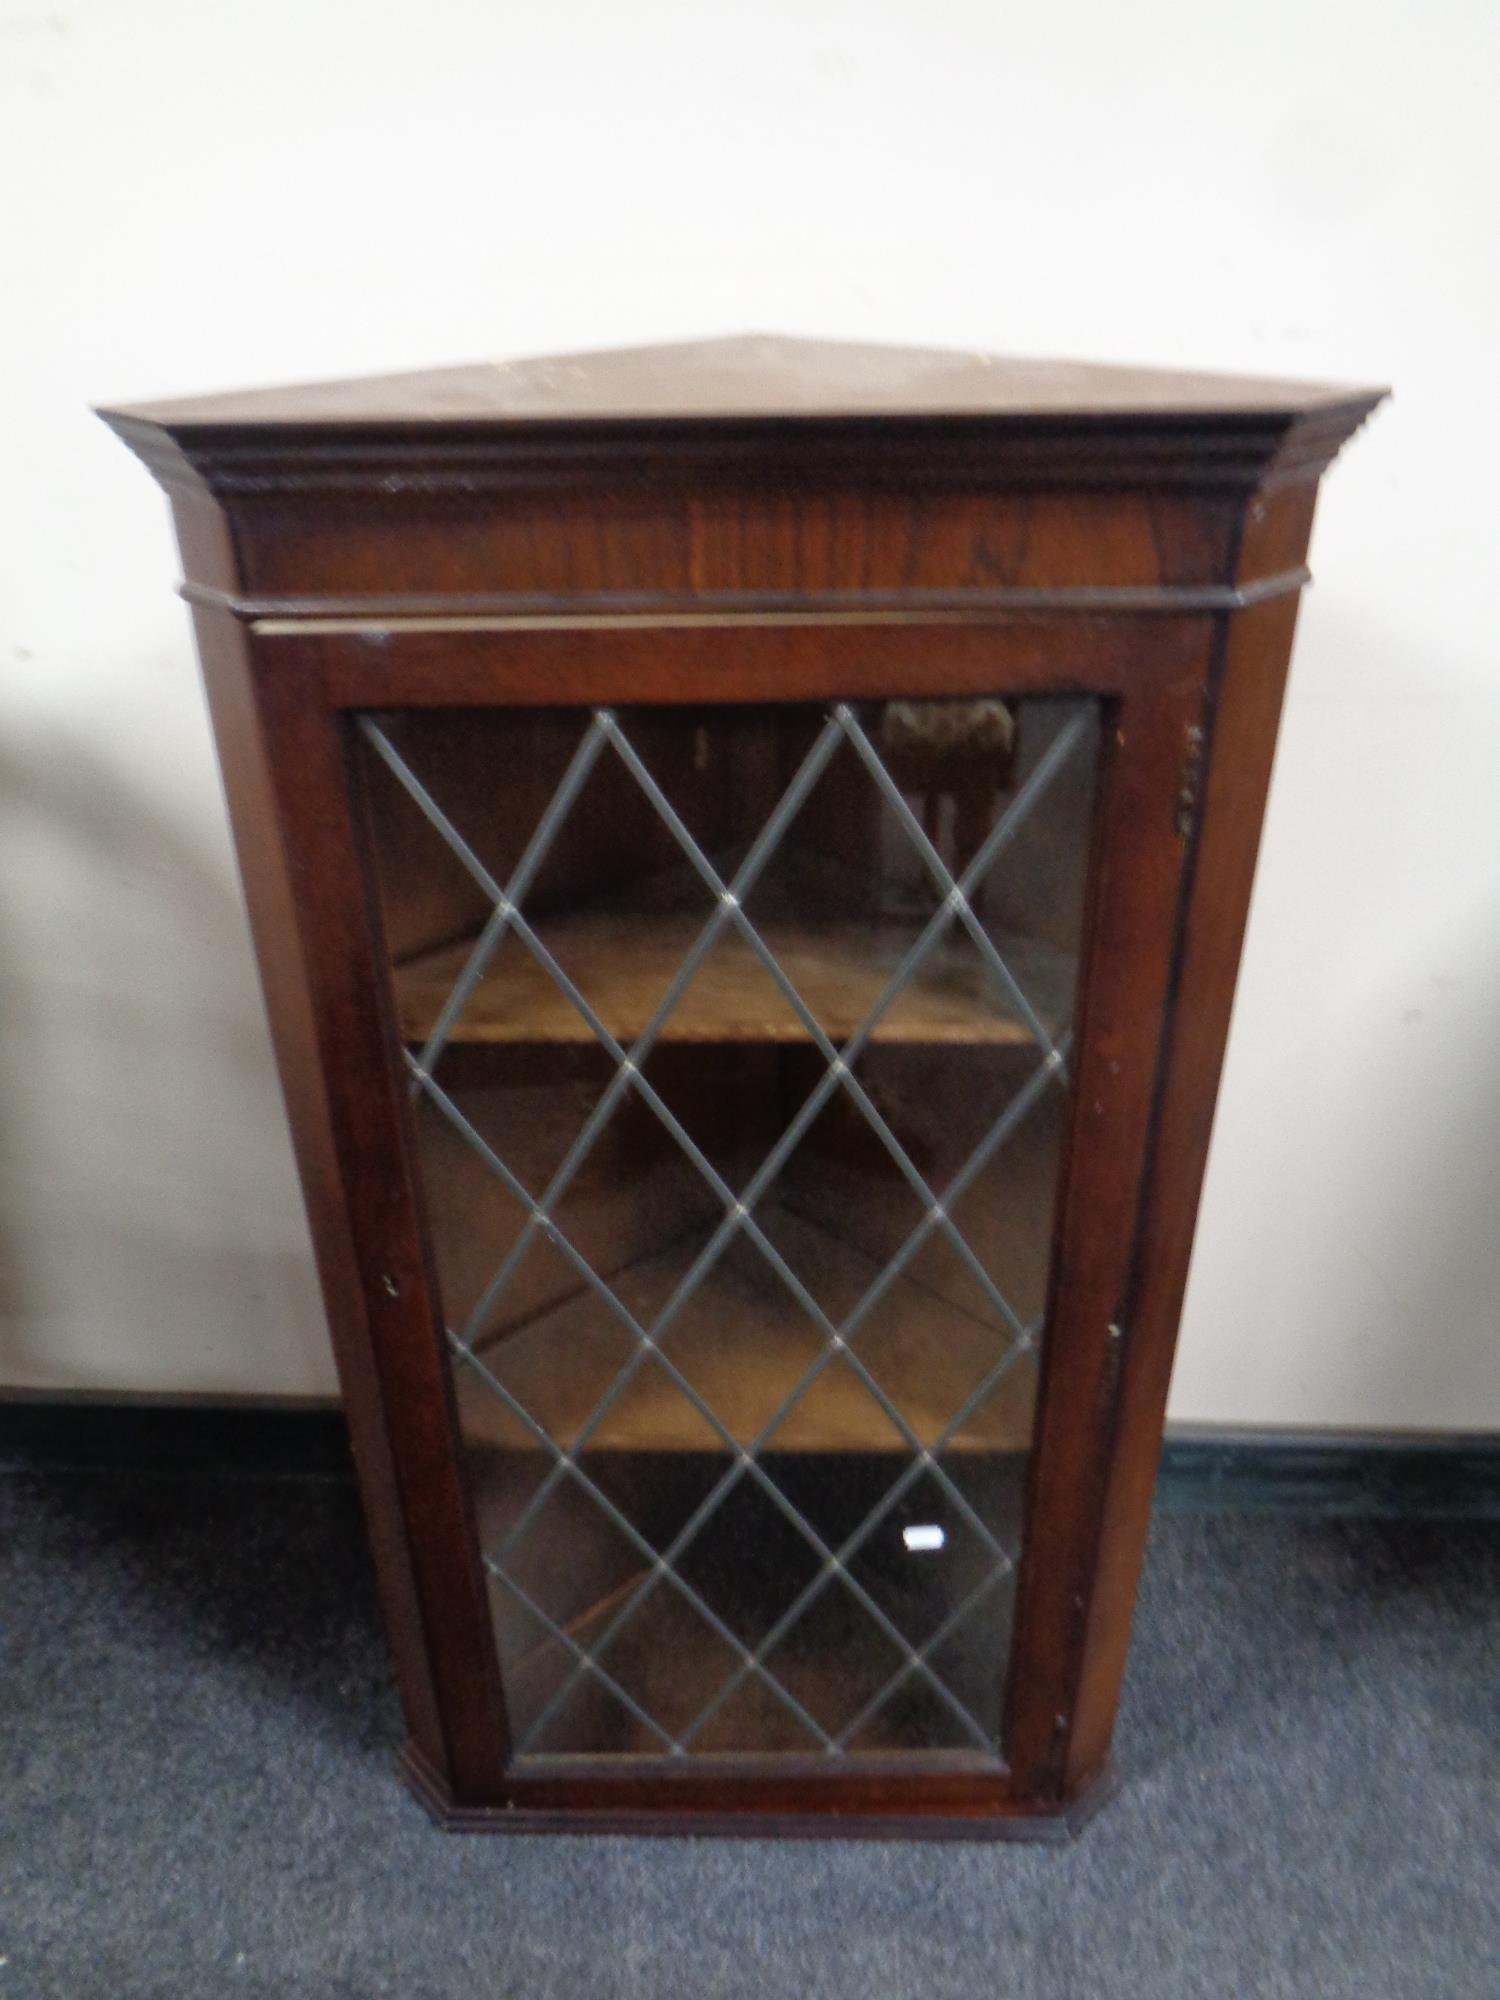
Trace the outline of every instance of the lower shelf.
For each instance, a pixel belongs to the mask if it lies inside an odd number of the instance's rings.
[[[482,1546],[498,1567],[492,1602],[515,1738],[538,1756],[822,1756],[833,1760],[942,1751],[997,1760],[999,1717],[1035,1390],[1035,1363],[1000,1323],[905,1275],[893,1283],[852,1344],[870,1376],[836,1356],[784,1412],[827,1342],[756,1247],[742,1241],[707,1274],[662,1338],[662,1348],[718,1421],[718,1428],[590,1288],[483,1342],[456,1382]],[[836,1306],[862,1294],[882,1264],[796,1212],[769,1204],[761,1220],[782,1254]],[[711,1235],[707,1225],[611,1277],[620,1301],[648,1325]],[[543,1487],[557,1459],[480,1371],[489,1371],[578,1467]],[[670,1579],[650,1582],[652,1558],[677,1546]],[[598,1654],[603,1673],[575,1672],[578,1648]],[[599,1404],[634,1360],[625,1387],[600,1417]],[[914,1448],[940,1447],[937,1471]],[[843,1552],[842,1574],[829,1570],[826,1551]],[[739,1450],[754,1445],[756,1472],[745,1469]],[[739,1673],[748,1650],[766,1670]]]

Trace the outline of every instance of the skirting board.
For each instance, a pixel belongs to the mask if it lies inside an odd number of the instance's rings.
[[[1265,1512],[1325,1516],[1458,1517],[1500,1519],[1500,1433],[1433,1434],[1169,1427],[1157,1484],[1157,1504],[1167,1512]],[[353,1473],[342,1414],[335,1404],[94,1395],[0,1390],[0,1471],[129,1472],[173,1476],[349,1481]]]

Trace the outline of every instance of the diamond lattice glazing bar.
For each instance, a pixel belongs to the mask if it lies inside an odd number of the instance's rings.
[[[894,1689],[918,1671],[986,1748],[989,1739],[926,1664],[940,1634],[914,1649],[845,1567],[918,1474],[928,1469],[991,1551],[991,1586],[1013,1561],[934,1456],[974,1399],[929,1450],[850,1348],[849,1338],[934,1228],[944,1231],[1014,1336],[1000,1374],[1032,1340],[947,1213],[1046,1085],[1064,1074],[1064,1044],[1054,1044],[969,905],[972,892],[1083,736],[1080,717],[1061,731],[958,879],[945,868],[848,707],[835,710],[733,879],[726,884],[686,828],[609,711],[596,712],[510,880],[502,890],[384,733],[367,718],[364,731],[390,770],[491,901],[493,910],[413,1068],[414,1086],[425,1090],[527,1209],[522,1232],[453,1346],[556,1458],[552,1469],[488,1564],[520,1596],[498,1558],[518,1541],[557,1479],[573,1477],[651,1563],[650,1570],[587,1650],[531,1604],[529,1610],[562,1638],[577,1662],[527,1733],[534,1741],[582,1673],[594,1673],[615,1687],[599,1660],[655,1586],[668,1580],[739,1652],[740,1662],[672,1749],[687,1745],[752,1672],[833,1755]],[[743,910],[742,901],[834,751],[841,732],[853,745],[937,885],[941,902],[853,1038],[836,1050]],[[525,921],[519,905],[605,742],[613,746],[712,895],[716,906],[645,1029],[627,1053]],[[877,1024],[954,919],[963,923],[1045,1058],[941,1197],[935,1197],[851,1070]],[[695,971],[727,924],[733,924],[789,1002],[826,1064],[825,1075],[746,1188],[736,1197],[641,1072],[642,1063]],[[558,985],[617,1066],[614,1079],[540,1201],[536,1203],[431,1078],[431,1067],[502,938],[511,929]],[[631,1082],[725,1208],[725,1218],[650,1329],[643,1329],[557,1228],[550,1212]],[[763,1233],[751,1211],[823,1104],[841,1083],[925,1208],[921,1221],[840,1327],[833,1326]],[[525,1245],[538,1230],[559,1247],[632,1334],[636,1348],[567,1451],[548,1435],[466,1345],[503,1293]],[[749,1447],[741,1447],[660,1348],[660,1337],[742,1228],[823,1335],[824,1349]],[[663,1553],[656,1552],[588,1477],[575,1458],[639,1366],[653,1356],[733,1453],[731,1466]],[[905,1471],[840,1549],[830,1549],[764,1471],[755,1455],[831,1361],[843,1354],[914,1454]],[[672,1567],[739,1478],[753,1477],[820,1556],[820,1570],[751,1653]],[[763,1658],[835,1577],[841,1577],[899,1647],[903,1662],[887,1686],[833,1740],[763,1666]],[[946,1636],[980,1593],[972,1593],[939,1629]],[[652,1733],[673,1741],[653,1720]]]

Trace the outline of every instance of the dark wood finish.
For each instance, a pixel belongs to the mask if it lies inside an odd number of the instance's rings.
[[[282,675],[248,675],[243,631],[222,614],[199,613],[199,640],[213,720],[226,734],[225,777],[251,915],[346,1402],[402,1677],[425,1754],[440,1757],[458,1799],[482,1798],[492,1790],[504,1761],[503,1719],[465,1495],[451,1454],[450,1378],[426,1309],[426,1266],[405,1166],[392,1136],[398,1096],[387,1066],[381,983],[368,952],[367,899],[335,717]]]
[[[169,430],[336,429],[379,424],[417,428],[667,420],[678,424],[732,418],[788,421],[868,417],[899,421],[922,417],[1052,419],[1070,422],[1157,417],[1211,421],[1240,416],[1268,422],[1370,402],[1370,393],[1306,383],[814,339],[750,334],[690,342],[491,362],[391,376],[245,391],[123,407],[117,414]]]
[[[855,689],[867,698],[985,693],[1001,674],[1009,693],[1121,693],[1139,677],[1144,651],[1155,669],[1190,668],[1205,656],[1215,627],[1207,615],[1153,616],[1145,633],[1094,614],[1015,617],[991,610],[912,618],[822,614],[801,618],[682,615],[666,626],[648,617],[575,621],[542,618],[332,622],[250,621],[258,655],[321,677],[335,707],[466,707],[588,704],[606,686],[634,705],[835,700]]]
[[[229,616],[200,609],[195,615],[199,653],[258,961],[371,1537],[387,1630],[390,1634],[410,1738],[422,1754],[448,1768],[447,1745],[430,1658],[422,1639],[414,1552],[399,1499],[381,1379],[370,1363],[370,1333],[326,1084],[323,1077],[308,969],[299,946],[293,906],[292,864],[280,833],[267,748],[257,709],[246,632]]]
[[[1122,1367],[1086,1617],[1079,1621],[1076,1684],[1063,1764],[1069,1782],[1081,1782],[1104,1764],[1112,1731],[1159,1452],[1175,1342],[1251,890],[1297,608],[1290,597],[1245,613],[1226,629],[1213,663],[1211,720],[1192,806],[1197,831],[1191,889],[1182,920],[1177,998],[1165,1060],[1154,1150],[1144,1189],[1140,1235],[1130,1296],[1121,1305],[1122,1338],[1130,1365]]]
[[[464,602],[666,607],[676,598],[784,606],[822,596],[898,603],[1019,591],[1059,595],[1229,586],[1245,493],[1315,476],[1376,401],[1378,392],[762,338],[447,371],[327,387],[124,407],[103,413],[172,492],[192,588],[227,596],[248,613],[376,606],[389,615]],[[215,502],[231,526],[227,537],[214,526]]]
[[[430,1270],[402,1136],[401,1083],[390,1065],[391,1025],[338,718],[283,675],[262,673],[256,691],[281,833],[288,854],[300,858],[292,873],[293,913],[309,978],[319,1060],[368,1327],[370,1359],[380,1380],[397,1494],[413,1549],[416,1596],[444,1728],[447,1767],[455,1797],[465,1802],[492,1796],[507,1754],[504,1715],[468,1494],[454,1458],[451,1378],[431,1297]]]
[[[106,411],[170,493],[409,1729],[405,1776],[444,1824],[485,1827],[998,1835],[1068,1831],[1114,1784],[1108,1758],[1197,1200],[1319,475],[1379,396],[1366,391],[752,339]],[[413,967],[473,926],[466,894],[427,914],[373,884],[347,711],[1017,695],[1049,691],[1097,696],[1107,723],[1084,946],[1083,988],[1008,1685],[1005,1765],[953,1756],[828,1770],[727,1758],[701,1764],[508,1757],[505,1716],[396,1052],[428,1022],[413,982],[398,1011],[380,976],[391,943]]]
[[[1190,732],[1202,726],[1204,691],[1200,674],[1181,673],[1151,684],[1143,670],[1139,685],[1120,703],[1097,821],[1090,934],[1073,1069],[1072,1133],[1063,1171],[1037,1429],[1032,1454],[1006,1738],[1015,1781],[1025,1796],[1062,1796],[1067,1664],[1088,1605],[1086,1580],[1110,1466],[1110,1433],[1121,1376],[1122,1322],[1171,981],[1173,940],[1185,853],[1174,814]]]
[[[738,1780],[731,1774],[695,1781],[628,1778],[586,1794],[574,1780],[529,1788],[524,1799],[498,1806],[467,1808],[455,1803],[441,1777],[411,1744],[399,1759],[400,1773],[439,1827],[452,1832],[782,1837],[1063,1842],[1076,1836],[1119,1789],[1119,1774],[1110,1764],[1063,1806],[1017,1800],[993,1784],[981,1788],[955,1781],[930,1785],[904,1774],[840,1789],[834,1798],[828,1779],[810,1774],[799,1781]]]

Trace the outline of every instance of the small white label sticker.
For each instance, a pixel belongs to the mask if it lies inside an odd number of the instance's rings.
[[[940,1550],[945,1544],[945,1531],[940,1524],[914,1524],[903,1528],[903,1542],[908,1552],[920,1552]]]

